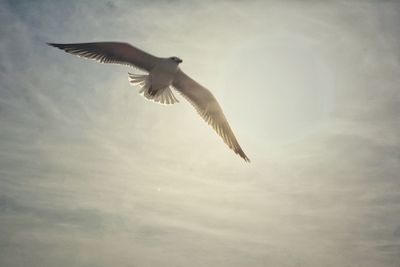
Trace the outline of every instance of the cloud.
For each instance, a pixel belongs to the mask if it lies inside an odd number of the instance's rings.
[[[400,170],[398,107],[399,38],[398,25],[400,7],[395,1],[333,1],[328,3],[291,1],[244,2],[120,1],[87,2],[47,1],[0,1],[0,133],[0,266],[111,266],[266,266],[399,266],[399,184],[397,176]],[[252,160],[250,165],[243,164],[200,119],[190,105],[184,102],[168,108],[145,102],[127,82],[128,67],[100,64],[71,56],[47,46],[45,42],[103,41],[103,39],[127,41],[158,56],[177,55],[184,59],[183,70],[210,89],[219,100],[241,144]]]

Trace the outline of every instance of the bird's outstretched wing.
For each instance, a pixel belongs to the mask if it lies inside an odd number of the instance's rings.
[[[232,150],[246,161],[249,162],[250,160],[242,150],[231,129],[219,104],[211,92],[192,79],[179,69],[172,84],[175,89],[179,92],[192,104],[199,114],[207,123],[211,125],[216,132],[221,136],[223,140]]]
[[[150,72],[150,71],[159,60],[158,58],[130,45],[130,44],[118,42],[95,42],[93,43],[76,43],[70,44],[48,43],[48,45],[54,46],[67,52],[82,57],[96,60],[102,63],[116,63],[126,65],[131,65],[144,71]]]

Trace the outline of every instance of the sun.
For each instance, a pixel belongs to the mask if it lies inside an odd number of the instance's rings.
[[[328,70],[324,67],[322,51],[305,39],[288,36],[284,38],[265,37],[260,39],[250,40],[234,50],[226,65],[224,97],[228,106],[235,106],[236,116],[242,121],[240,127],[251,128],[251,133],[258,134],[254,138],[263,139],[266,143],[281,144],[297,140],[315,132],[329,117],[333,102],[332,90],[333,83]],[[253,103],[245,108],[241,103]]]

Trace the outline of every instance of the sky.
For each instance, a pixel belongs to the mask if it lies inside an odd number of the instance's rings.
[[[400,263],[400,96],[400,2],[384,0],[312,1],[289,0],[281,1],[46,1],[0,0],[0,266],[144,266],[211,266],[354,267],[398,267]],[[184,99],[170,107],[147,102],[128,82],[129,67],[95,62],[78,58],[48,46],[46,42],[124,41],[157,56],[178,56],[184,60],[180,67],[194,79],[211,90],[218,100],[241,146],[252,161],[249,165],[232,152]]]

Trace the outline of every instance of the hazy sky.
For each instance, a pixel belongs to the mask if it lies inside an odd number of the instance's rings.
[[[14,267],[19,266],[139,266],[212,266],[353,267],[400,266],[400,1],[394,1],[185,1],[0,1],[0,266]],[[182,69],[213,92],[218,99],[242,147],[253,162],[247,164],[230,150],[186,101],[167,107],[146,101],[128,82],[128,67],[102,64],[77,58],[45,45],[46,42],[82,42],[111,40],[128,42],[158,56],[178,56],[183,59]]]

